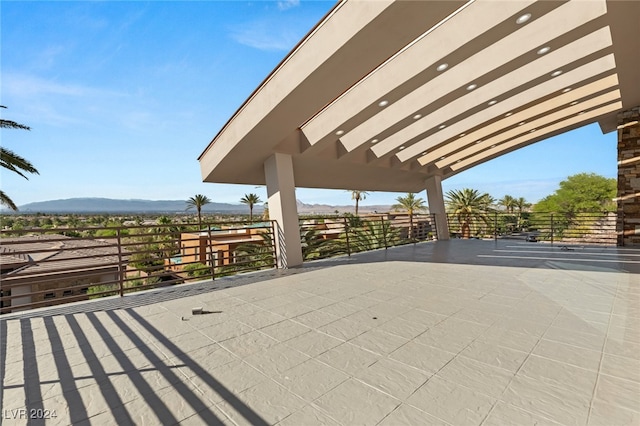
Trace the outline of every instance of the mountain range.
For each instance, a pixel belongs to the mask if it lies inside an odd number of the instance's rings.
[[[103,198],[73,198],[67,199],[45,201],[29,203],[19,206],[19,213],[74,213],[97,214],[128,213],[146,213],[150,214],[181,213],[186,211],[187,206],[185,200],[151,200],[131,199],[127,200]],[[298,212],[304,214],[333,214],[336,210],[341,213],[354,212],[354,205],[307,204],[297,200]],[[244,214],[248,214],[248,206],[243,204],[219,203],[213,202],[202,207],[203,213]],[[374,212],[382,212],[391,210],[391,206],[385,205],[361,206],[358,210],[363,213]],[[264,209],[264,205],[254,205],[254,214],[261,214]],[[3,209],[3,213],[12,213]]]

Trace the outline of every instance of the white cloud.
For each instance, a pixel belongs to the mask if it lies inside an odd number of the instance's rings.
[[[280,10],[286,10],[295,7],[299,6],[300,2],[299,0],[281,0],[277,2],[278,8]]]
[[[277,23],[265,19],[244,24],[231,29],[230,34],[231,38],[237,42],[244,45],[261,50],[270,51],[289,51],[299,40],[302,33],[291,29],[291,27],[285,23]]]

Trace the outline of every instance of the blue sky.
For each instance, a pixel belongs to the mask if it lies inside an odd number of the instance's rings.
[[[1,144],[30,160],[40,173],[27,180],[2,170],[1,187],[19,206],[29,202],[78,197],[101,197],[127,199],[186,199],[200,192],[215,201],[237,203],[244,193],[254,192],[266,199],[265,187],[202,183],[197,157],[240,105],[299,40],[326,14],[334,2],[294,1],[161,1],[51,2],[1,1],[1,104],[9,108],[1,111],[3,117],[31,126],[32,131],[2,130]],[[459,174],[443,182],[444,191],[469,187],[487,192],[498,198],[508,194],[534,202],[554,191],[561,180],[574,173],[591,172],[614,178],[617,173],[615,132],[603,136],[596,124],[530,146]],[[351,204],[349,192],[298,188],[296,197],[306,203]],[[399,193],[371,192],[363,204],[392,204]]]

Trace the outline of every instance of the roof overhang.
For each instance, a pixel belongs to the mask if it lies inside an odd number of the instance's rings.
[[[605,133],[616,129],[618,112],[640,104],[640,2],[595,0],[563,2],[527,0],[523,1],[344,1],[337,4],[278,66],[225,125],[199,158],[204,182],[265,184],[263,163],[275,152],[290,154],[293,158],[296,187],[397,191],[421,191],[429,177],[437,175],[443,179],[516,149],[597,121]]]

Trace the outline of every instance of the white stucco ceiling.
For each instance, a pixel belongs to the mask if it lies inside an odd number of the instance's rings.
[[[221,130],[199,158],[203,179],[207,182],[265,184],[263,162],[275,152],[292,154],[296,186],[303,187],[397,191],[421,191],[427,178],[437,174],[444,179],[466,169],[537,141],[595,122],[606,132],[615,130],[617,112],[640,104],[640,2],[595,0],[562,2],[542,1],[475,1],[469,2],[455,1],[347,1],[338,3],[267,78]],[[519,17],[531,15],[526,22],[518,23]]]

